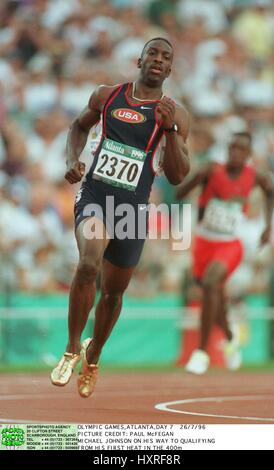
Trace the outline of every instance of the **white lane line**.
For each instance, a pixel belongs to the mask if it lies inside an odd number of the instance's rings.
[[[189,404],[206,403],[214,402],[215,403],[219,403],[233,401],[246,401],[267,400],[271,399],[269,395],[251,395],[247,396],[226,396],[212,397],[194,398],[182,400],[168,402],[156,404],[155,407],[158,410],[189,415],[218,418],[233,419],[239,419],[255,421],[265,421],[274,422],[274,418],[270,417],[266,418],[261,417],[239,416],[229,415],[213,414],[197,412],[193,412],[189,411],[170,408],[172,406]]]

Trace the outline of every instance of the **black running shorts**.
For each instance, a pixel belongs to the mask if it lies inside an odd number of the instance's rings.
[[[121,195],[121,189],[110,187],[103,182],[94,180],[90,183],[84,182],[76,197],[74,209],[75,221],[75,230],[83,220],[96,216],[102,220],[111,238],[104,254],[104,258],[116,266],[123,268],[133,267],[137,265],[141,255],[147,233],[148,219],[148,202],[142,203],[133,199],[135,196],[126,194],[127,198],[127,203],[125,203],[123,195]]]

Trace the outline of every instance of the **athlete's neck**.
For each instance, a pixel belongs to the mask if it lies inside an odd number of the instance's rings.
[[[162,87],[150,87],[141,81],[137,80],[135,83],[134,81],[132,85],[131,94],[132,98],[138,101],[138,100],[145,101],[156,101],[161,100],[163,96]]]
[[[244,167],[234,167],[227,164],[226,167],[227,172],[231,178],[235,178],[239,177],[244,169]]]

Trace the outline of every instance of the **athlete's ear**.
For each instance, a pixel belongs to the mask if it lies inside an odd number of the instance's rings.
[[[142,64],[142,60],[140,57],[137,62],[137,68],[141,68]]]

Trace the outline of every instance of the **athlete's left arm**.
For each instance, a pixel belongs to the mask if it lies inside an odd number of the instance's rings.
[[[172,100],[170,98],[164,97],[157,107],[157,109],[161,115],[164,128],[169,129],[173,126],[174,122],[177,126],[178,130],[173,132],[165,132],[166,140],[165,150],[163,160],[163,170],[169,182],[174,185],[177,185],[181,183],[190,170],[190,164],[188,150],[186,143],[189,131],[189,116],[184,107],[178,105]]]
[[[270,175],[262,172],[256,172],[256,184],[259,185],[262,190],[264,195],[265,205],[265,220],[266,226],[261,236],[261,244],[265,244],[269,241],[271,233],[271,229],[272,217],[274,202],[274,186]]]

